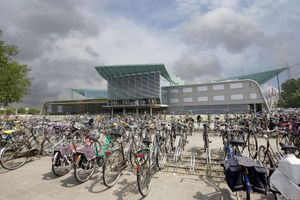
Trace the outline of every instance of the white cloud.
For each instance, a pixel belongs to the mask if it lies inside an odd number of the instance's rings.
[[[244,16],[232,10],[225,8],[222,8],[211,11],[204,15],[197,15],[191,19],[188,23],[184,24],[183,29],[184,40],[189,44],[197,45],[206,48],[215,48],[219,46],[223,46],[227,49],[232,52],[239,52],[250,46],[258,43],[263,34],[259,27],[252,21],[248,19]]]
[[[164,63],[170,73],[182,78],[187,82],[200,82],[259,71],[269,70],[261,66],[279,66],[283,63],[289,62],[290,64],[299,63],[300,40],[298,36],[300,35],[300,5],[297,0],[246,0],[242,1],[234,0],[178,0],[173,3],[168,2],[163,4],[163,9],[157,9],[161,4],[148,4],[147,11],[151,16],[144,15],[142,9],[146,9],[141,3],[132,10],[137,11],[131,15],[131,8],[135,5],[134,1],[130,1],[130,6],[124,3],[119,6],[117,12],[113,12],[114,6],[107,8],[110,3],[108,0],[84,2],[77,0],[42,2],[34,0],[20,1],[13,0],[0,2],[0,20],[5,40],[18,46],[20,50],[19,61],[32,67],[31,74],[34,78],[31,94],[24,101],[29,104],[40,104],[47,100],[69,98],[68,88],[74,87],[97,88],[106,88],[106,83],[97,73],[93,66],[105,64],[111,65],[118,64]],[[142,15],[140,20],[138,14]]]

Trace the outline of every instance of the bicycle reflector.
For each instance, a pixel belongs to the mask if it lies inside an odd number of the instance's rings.
[[[143,153],[138,153],[137,155],[136,153],[136,158],[144,158],[145,157]]]
[[[141,165],[137,164],[139,165],[136,165],[136,171],[139,172],[141,171]]]
[[[112,152],[110,151],[105,151],[105,153],[106,157],[112,154]]]

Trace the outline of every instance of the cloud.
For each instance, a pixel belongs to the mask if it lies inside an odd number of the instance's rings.
[[[194,81],[202,78],[202,82],[204,81],[208,81],[207,78],[210,77],[215,77],[219,76],[215,73],[221,70],[220,65],[217,56],[210,52],[197,52],[193,51],[195,52],[186,52],[181,56],[179,60],[175,62],[175,75],[176,75],[182,78],[188,83],[193,83]]]
[[[31,75],[33,79],[31,94],[24,99],[24,104],[39,105],[48,100],[57,100],[70,98],[69,88],[106,88],[106,82],[96,72],[93,66],[100,65],[155,63],[164,63],[170,74],[174,74],[188,82],[196,83],[266,70],[284,65],[289,64],[299,63],[300,39],[300,29],[298,25],[300,21],[300,4],[295,0],[247,0],[243,1],[233,0],[224,1],[214,0],[207,0],[147,1],[95,0],[91,1],[69,0],[62,1],[58,0],[49,1],[27,0],[0,1],[0,22],[4,40],[19,47],[20,52],[16,59],[23,64],[27,64],[32,68]]]
[[[244,16],[232,10],[225,8],[221,8],[211,11],[204,15],[198,15],[192,18],[188,23],[184,24],[183,29],[183,39],[189,44],[200,46],[203,46],[207,48],[215,48],[219,46],[224,46],[228,50],[232,52],[238,52],[242,51],[248,47],[254,45],[258,43],[263,34],[259,27],[253,22],[248,19]]]
[[[20,53],[17,59],[24,60],[30,60],[40,56],[46,51],[49,51],[53,42],[60,38],[73,37],[71,36],[81,34],[87,37],[97,36],[100,32],[99,26],[93,17],[83,12],[79,7],[81,4],[77,1],[73,1],[69,0],[63,1],[56,0],[52,1],[43,1],[29,0],[27,1],[13,1],[13,3],[6,5],[5,3],[0,12],[6,9],[10,10],[7,16],[3,16],[2,20],[0,20],[4,25],[6,33],[5,37],[10,41],[12,41],[18,46]]]

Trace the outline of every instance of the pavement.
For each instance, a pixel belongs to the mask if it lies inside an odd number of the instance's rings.
[[[91,200],[108,199],[115,199],[119,200],[124,199],[133,200],[142,199],[142,196],[139,194],[134,173],[129,170],[124,170],[122,175],[117,184],[111,188],[107,188],[102,182],[102,176],[100,172],[96,173],[90,180],[82,184],[78,184],[75,179],[73,174],[73,170],[64,176],[60,177],[56,177],[51,170],[51,157],[42,157],[40,158],[35,158],[17,170],[11,171],[7,171],[0,167],[0,200],[74,200],[87,199]],[[211,199],[215,200],[240,199],[244,199],[237,193],[232,193],[228,187],[222,176],[212,176],[184,174],[171,172],[158,172],[154,175],[151,192],[144,200],[168,200]],[[202,134],[196,133],[191,137],[189,137],[189,146],[198,146],[203,145],[202,138]],[[216,149],[221,148],[221,138],[211,133],[212,147]],[[250,198],[255,200],[266,199],[274,199],[273,194],[263,195],[252,193]],[[259,145],[264,143],[264,139],[258,139]]]

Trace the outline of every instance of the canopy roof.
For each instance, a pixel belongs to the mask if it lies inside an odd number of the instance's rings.
[[[286,68],[282,68],[268,71],[252,74],[248,75],[238,76],[230,78],[220,80],[218,81],[231,80],[239,80],[250,79],[255,81],[259,84],[261,85],[270,80],[277,75],[284,71],[288,69],[288,67],[284,67]]]
[[[75,88],[71,89],[71,90],[88,99],[91,98],[107,98],[108,94],[107,96],[107,90],[103,89],[76,89]]]
[[[164,64],[144,64],[134,65],[131,64],[127,65],[113,65],[97,66],[95,67],[98,73],[106,80],[110,79],[109,78],[121,76],[138,74],[140,73],[144,73],[156,71],[160,71],[161,75],[162,76],[168,81],[172,83],[176,84],[171,78],[166,69]]]

